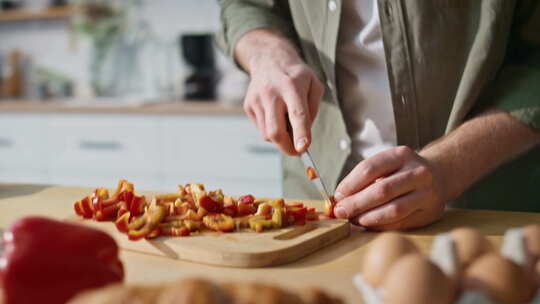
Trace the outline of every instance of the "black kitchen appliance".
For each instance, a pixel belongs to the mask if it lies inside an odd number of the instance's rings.
[[[190,66],[191,71],[185,79],[184,84],[185,92],[183,97],[187,100],[211,101],[216,99],[216,88],[218,77],[218,71],[216,67],[213,42],[213,38],[211,34],[185,34],[180,37],[181,48],[184,60]]]

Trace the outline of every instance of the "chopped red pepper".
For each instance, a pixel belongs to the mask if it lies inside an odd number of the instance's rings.
[[[199,206],[204,209],[210,213],[218,213],[222,212],[223,208],[223,207],[220,203],[215,201],[210,196],[205,194],[206,195],[202,195],[199,199]]]
[[[103,232],[86,226],[54,220],[42,217],[27,217],[16,221],[10,229],[4,233],[2,258],[5,262],[0,264],[1,293],[3,291],[3,303],[7,304],[32,303],[59,304],[64,303],[77,293],[83,290],[100,287],[112,283],[122,281],[124,276],[123,266],[118,257],[118,246],[110,236]]]
[[[316,209],[314,208],[307,208],[306,220],[310,221],[314,221],[319,220],[319,215]]]
[[[183,226],[181,227],[165,226],[160,228],[161,232],[162,235],[169,236],[186,236],[190,235],[190,230],[186,227]]]
[[[257,210],[257,207],[253,204],[251,203],[239,202],[237,208],[237,215],[239,216],[243,216],[255,214]]]
[[[308,167],[306,170],[306,174],[309,179],[312,180],[318,178],[316,171],[312,167]]]
[[[86,197],[74,204],[75,213],[86,218],[93,218],[99,221],[115,221],[118,230],[129,235],[129,239],[134,240],[156,237],[162,235],[185,235],[200,229],[203,224],[208,228],[218,231],[231,231],[237,228],[250,228],[259,232],[268,229],[285,227],[292,224],[303,225],[309,220],[318,220],[318,212],[313,208],[308,208],[301,202],[286,204],[284,200],[255,199],[254,195],[245,195],[236,200],[230,196],[225,196],[221,189],[207,192],[203,184],[189,184],[184,187],[179,186],[178,193],[172,193],[159,195],[153,198],[152,203],[148,204],[145,197],[135,195],[133,184],[121,179],[112,197],[105,188],[97,188],[91,197]],[[332,209],[327,206],[326,211],[331,215]]]
[[[325,213],[327,217],[332,218],[336,218],[334,212],[335,200],[333,196],[330,197],[330,202],[326,202],[325,205]]]
[[[144,213],[144,208],[146,205],[146,200],[145,196],[133,196],[131,200],[131,204],[129,206],[129,212],[134,216],[138,216]]]
[[[234,230],[235,226],[235,222],[232,217],[222,214],[208,214],[210,215],[206,215],[203,219],[203,222],[206,227],[213,230],[223,232],[229,232]]]
[[[152,233],[158,226],[161,221],[165,218],[165,210],[163,206],[156,205],[155,200],[152,205],[148,208],[144,214],[138,218],[134,219],[131,223],[128,224],[128,232],[127,232],[129,240],[139,240],[146,237]]]
[[[233,217],[237,216],[238,212],[238,206],[233,202],[227,202],[229,203],[225,203],[223,209],[223,213],[229,216]]]
[[[126,233],[128,232],[129,221],[131,216],[129,212],[127,210],[126,212],[116,219],[115,224],[116,227],[119,232]]]
[[[245,196],[241,196],[238,200],[239,203],[252,204],[255,202],[255,199],[253,195],[243,195]]]

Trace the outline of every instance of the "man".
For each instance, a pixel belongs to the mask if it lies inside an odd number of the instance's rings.
[[[540,140],[540,6],[535,0],[407,0],[222,0],[222,28],[219,40],[222,47],[252,77],[243,106],[265,140],[272,142],[284,153],[284,190],[287,197],[317,197],[315,190],[308,182],[297,155],[309,147],[329,188],[335,189],[337,204],[334,210],[337,216],[374,230],[407,229],[426,225],[441,218],[446,203],[456,201],[456,205],[477,208],[540,211],[540,202],[536,202],[540,180],[540,149],[534,149]],[[292,135],[287,132],[286,116],[291,121]]]

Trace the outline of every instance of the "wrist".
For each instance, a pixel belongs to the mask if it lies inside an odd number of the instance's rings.
[[[240,65],[250,74],[260,70],[267,71],[269,65],[283,67],[304,63],[303,62],[298,52],[291,42],[280,34],[274,31],[266,29],[256,29],[245,34],[237,44],[235,51],[236,58]]]
[[[419,155],[425,159],[432,170],[433,174],[433,181],[439,196],[439,200],[443,203],[446,203],[458,197],[461,192],[459,189],[459,182],[454,178],[453,169],[448,159],[445,158],[445,154],[438,149],[433,147],[427,147],[419,152]]]

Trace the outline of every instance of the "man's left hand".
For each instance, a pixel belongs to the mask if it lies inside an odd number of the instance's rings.
[[[375,230],[404,230],[424,226],[438,220],[443,214],[446,200],[443,191],[444,178],[440,169],[413,150],[405,146],[400,146],[382,152],[370,158],[361,161],[337,187],[335,195],[337,204],[334,210],[337,218],[348,218],[354,223]]]

